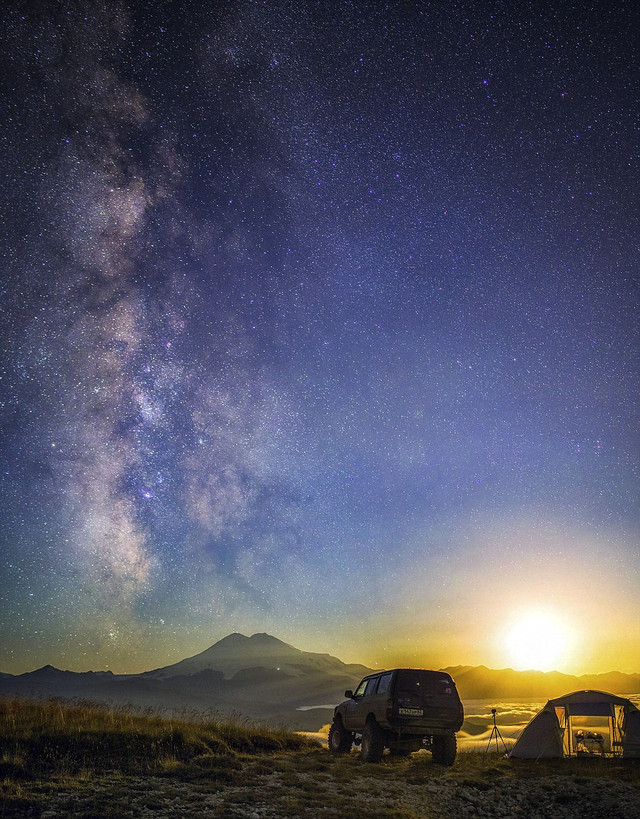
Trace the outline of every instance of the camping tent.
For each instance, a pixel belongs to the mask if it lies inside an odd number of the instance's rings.
[[[574,692],[558,698],[549,700],[544,707],[525,728],[509,754],[513,758],[552,758],[566,756],[590,756],[596,754],[607,756],[640,757],[640,710],[627,699],[604,692],[588,690]]]

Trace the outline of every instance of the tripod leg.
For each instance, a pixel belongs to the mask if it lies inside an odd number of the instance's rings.
[[[499,738],[503,746],[504,752],[508,754],[508,750],[505,743],[501,733],[497,726],[498,725],[494,725],[491,732],[487,746],[485,752],[486,753],[488,752],[491,746],[492,741],[495,739],[496,753],[500,753],[498,741]]]

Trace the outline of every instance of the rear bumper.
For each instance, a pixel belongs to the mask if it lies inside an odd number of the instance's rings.
[[[390,730],[399,735],[405,736],[409,735],[414,736],[440,735],[458,731],[462,727],[463,719],[456,716],[454,719],[437,720],[394,718],[388,720],[388,726]]]

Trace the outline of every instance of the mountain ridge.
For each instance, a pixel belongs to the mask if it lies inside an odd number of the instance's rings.
[[[495,697],[507,697],[533,699],[557,697],[575,690],[605,690],[612,693],[627,694],[640,693],[640,674],[627,674],[615,671],[595,674],[572,675],[556,671],[545,672],[534,670],[519,671],[511,668],[491,669],[481,665],[473,667],[465,666],[442,668],[454,677],[461,697],[480,699]]]
[[[354,663],[348,664],[329,654],[304,651],[264,632],[248,636],[233,632],[197,654],[170,665],[137,674],[114,674],[110,671],[76,672],[58,669],[50,665],[18,675],[0,674],[0,695],[33,698],[47,697],[82,698],[114,705],[131,705],[171,713],[183,712],[187,709],[195,713],[240,714],[302,730],[314,730],[330,720],[333,706],[343,699],[345,688],[354,689],[363,676],[381,670]],[[576,676],[556,672],[526,671],[459,665],[442,669],[454,676],[462,701],[478,699],[542,701],[580,689],[604,690],[622,695],[640,693],[640,675],[615,672]]]
[[[203,651],[176,663],[143,673],[145,677],[161,679],[187,674],[192,674],[208,668],[223,672],[227,678],[232,678],[237,672],[253,667],[277,668],[299,676],[311,670],[323,671],[331,675],[346,673],[365,674],[371,670],[366,666],[358,664],[347,664],[329,654],[303,651],[266,633],[257,633],[247,637],[237,632],[222,639]]]

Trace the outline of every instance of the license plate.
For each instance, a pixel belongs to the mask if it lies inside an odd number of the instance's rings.
[[[419,708],[405,708],[401,707],[397,710],[400,715],[415,716],[423,716],[423,709]]]

